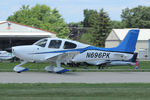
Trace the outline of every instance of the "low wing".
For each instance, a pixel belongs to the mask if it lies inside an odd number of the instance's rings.
[[[81,52],[67,52],[65,53],[59,54],[55,56],[51,57],[47,57],[44,59],[50,62],[56,62],[58,60],[62,63],[68,64],[66,63],[72,62],[72,60],[74,57],[75,56]]]
[[[87,61],[86,63],[90,64],[91,65],[100,65],[106,63],[108,61]]]

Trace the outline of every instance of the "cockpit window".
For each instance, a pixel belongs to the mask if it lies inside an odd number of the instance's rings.
[[[42,40],[34,44],[42,47],[45,47],[47,42],[47,39],[43,39],[45,40]]]
[[[58,48],[56,49],[60,48],[62,41],[60,40],[51,40],[51,41],[48,47],[51,48]]]
[[[77,47],[77,45],[73,43],[69,42],[66,41],[64,45],[64,49],[72,49]]]

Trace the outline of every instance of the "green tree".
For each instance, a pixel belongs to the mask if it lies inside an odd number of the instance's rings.
[[[112,30],[113,29],[120,29],[125,28],[125,24],[123,22],[114,20],[111,20],[110,22]]]
[[[81,22],[71,22],[67,25],[70,27],[74,26],[75,25],[76,25],[81,28],[83,28],[83,23]]]
[[[77,41],[80,41],[80,39],[82,35],[85,31],[83,27],[83,26],[82,22],[78,22],[74,23],[72,22],[68,24],[68,26],[70,29],[70,31],[69,38]]]
[[[122,9],[122,13],[121,15],[122,21],[125,25],[125,27],[130,28],[150,28],[150,7],[143,6],[139,6],[131,9],[127,8],[126,7],[123,11]]]
[[[92,27],[96,20],[98,15],[98,12],[95,10],[91,10],[85,9],[84,12],[84,19],[83,23],[84,27]]]
[[[84,10],[84,21],[83,23],[84,27],[88,27],[87,32],[87,33],[91,33],[92,34],[91,37],[92,35],[91,42],[94,44],[92,45],[103,47],[105,46],[105,40],[109,33],[111,29],[110,23],[110,19],[107,13],[103,11],[105,10],[101,9],[100,12],[95,11],[97,10],[86,10],[88,9]]]
[[[59,13],[57,9],[52,9],[48,6],[44,5],[41,5],[37,4],[37,5],[31,8],[28,6],[23,5],[21,9],[20,7],[20,10],[15,12],[12,16],[9,16],[7,20],[10,21],[11,21],[27,25],[32,26],[38,28],[39,28],[50,31],[58,33],[56,35],[59,37],[64,38],[68,37],[69,31],[69,29],[67,25],[64,21],[64,20]]]

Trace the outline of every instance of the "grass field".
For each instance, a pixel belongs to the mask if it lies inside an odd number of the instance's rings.
[[[72,71],[146,71],[150,72],[150,61],[142,61],[141,60],[140,65],[138,70],[134,70],[134,67],[136,66],[114,66],[108,67],[103,70],[97,70],[97,66],[87,66],[73,67],[69,67],[68,65],[66,66],[62,66],[64,67],[71,70]],[[50,64],[48,63],[28,63],[22,66],[29,68],[31,72],[32,71],[44,71],[45,66],[47,66]],[[13,71],[13,67],[21,62],[12,62],[14,63],[7,61],[2,61],[4,62],[0,62],[0,71],[5,71],[3,72],[8,71]],[[89,69],[94,69],[92,70],[87,70]]]
[[[150,96],[150,84],[148,83],[127,83],[99,84],[87,84],[81,83],[83,84],[68,83],[54,84],[42,83],[26,84],[28,83],[18,84],[13,83],[11,84],[0,84],[0,100],[149,100]],[[150,62],[146,61],[141,61],[140,64],[139,70],[134,70],[134,66],[115,66],[106,68],[109,70],[103,70],[106,71],[111,70],[117,71],[117,69],[125,69],[125,71],[130,71],[128,70],[137,71],[143,71],[145,68],[145,71],[150,71]],[[45,66],[46,66],[50,65],[47,63],[29,63],[24,65],[24,66],[32,70],[30,71],[44,71]],[[0,63],[0,71],[14,71],[12,70],[15,65],[19,64],[19,62],[15,62],[13,63],[7,61],[1,62]],[[88,69],[95,69],[98,67],[94,66],[90,66],[86,67],[87,66],[76,67],[72,67],[62,66],[77,72],[77,69],[85,69],[85,67]],[[38,70],[33,70],[36,69]]]
[[[35,83],[37,84],[0,84],[0,100],[149,100],[150,96],[150,84],[135,83],[115,84],[70,84],[66,83],[56,84],[37,83]]]

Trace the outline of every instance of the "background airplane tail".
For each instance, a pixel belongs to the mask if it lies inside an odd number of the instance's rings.
[[[123,52],[127,52],[132,53],[134,52],[136,48],[136,44],[138,37],[139,33],[139,29],[134,29],[130,30],[122,42],[116,47],[114,48],[118,50],[117,51]]]

